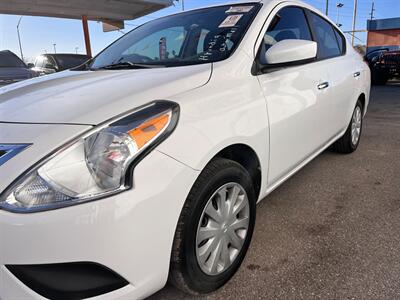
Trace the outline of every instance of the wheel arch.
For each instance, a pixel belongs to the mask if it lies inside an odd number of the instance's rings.
[[[255,190],[256,198],[258,199],[261,190],[262,176],[262,170],[260,160],[255,150],[251,147],[245,144],[238,143],[227,146],[218,152],[210,161],[218,157],[223,158],[229,159],[238,163],[244,167],[249,173],[252,179]]]
[[[361,102],[363,111],[363,115],[365,115],[367,107],[366,106],[366,97],[365,93],[361,93],[358,98],[359,101]]]

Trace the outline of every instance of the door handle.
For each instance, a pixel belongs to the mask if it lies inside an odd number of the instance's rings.
[[[358,77],[362,74],[360,72],[356,72],[352,75],[356,78]]]
[[[329,87],[329,83],[327,82],[323,82],[325,83],[322,83],[318,85],[318,89],[321,90],[325,89]]]

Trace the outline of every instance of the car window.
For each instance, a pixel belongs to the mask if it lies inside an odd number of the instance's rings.
[[[89,58],[85,56],[81,56],[75,55],[77,56],[69,55],[58,55],[57,57],[56,55],[57,64],[55,63],[53,64],[57,65],[62,70],[73,68],[81,65],[86,62]]]
[[[42,64],[44,68],[54,68],[54,64],[52,60],[48,57],[43,57],[43,62]]]
[[[339,47],[340,53],[343,54],[345,53],[346,49],[346,41],[342,34],[336,29],[334,29],[335,36],[336,36]]]
[[[315,37],[318,44],[318,58],[323,59],[329,58],[341,55],[341,51],[336,37],[334,29],[330,23],[325,20],[321,17],[314,13],[310,13],[312,25],[314,29],[316,37]]]
[[[183,43],[185,40],[187,33],[184,27],[180,26],[181,27],[173,27],[167,28],[150,35],[127,49],[121,54],[128,60],[137,58],[142,57],[144,58],[149,57],[156,61],[180,57],[180,49],[182,49]]]
[[[261,4],[251,3],[243,5],[233,5],[213,7],[191,11],[158,19],[138,27],[117,41],[97,56],[93,61],[89,68],[96,70],[112,65],[131,64],[142,64],[166,67],[170,67],[217,62],[229,58],[241,41],[253,19],[260,9]]]
[[[199,37],[197,53],[202,53],[204,50],[206,45],[205,44],[207,36],[209,36],[210,31],[206,29],[202,29],[202,30]]]
[[[282,9],[276,14],[267,31],[264,37],[264,43],[265,51],[269,49],[274,44],[283,40],[290,39],[312,40],[310,29],[304,12],[302,8],[296,7],[287,7]]]
[[[0,67],[11,67],[24,68],[25,66],[25,65],[17,56],[12,53],[8,51],[0,51]]]

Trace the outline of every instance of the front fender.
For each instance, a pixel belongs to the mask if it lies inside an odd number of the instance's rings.
[[[235,144],[245,144],[254,150],[260,161],[263,178],[263,184],[267,182],[269,151],[269,129],[268,114],[265,99],[256,77],[251,76],[250,70],[243,70],[240,65],[235,68],[219,67],[216,63],[211,80],[207,85],[180,95],[171,100],[179,103],[181,108],[181,116],[177,127],[174,133],[158,147],[158,150],[170,156],[196,170],[201,171],[215,155],[228,146]]]

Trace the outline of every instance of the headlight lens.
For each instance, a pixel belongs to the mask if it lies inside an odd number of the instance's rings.
[[[33,212],[59,208],[97,199],[126,190],[131,187],[130,171],[136,163],[170,134],[176,126],[179,116],[179,108],[177,104],[169,101],[157,101],[126,116],[120,117],[98,127],[59,150],[23,176],[2,194],[0,201],[0,207],[10,211],[19,212]]]

